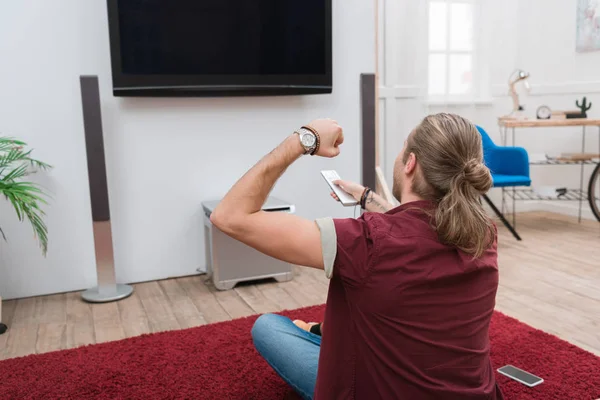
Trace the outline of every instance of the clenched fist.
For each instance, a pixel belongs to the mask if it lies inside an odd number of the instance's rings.
[[[319,147],[316,155],[323,157],[327,157],[331,158],[340,154],[340,150],[339,146],[343,143],[344,138],[342,129],[335,120],[329,119],[320,119],[312,121],[312,122],[308,125],[318,133],[320,141]]]

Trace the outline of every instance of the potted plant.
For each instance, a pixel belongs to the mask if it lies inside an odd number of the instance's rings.
[[[40,169],[45,170],[52,167],[47,164],[31,157],[32,150],[26,150],[27,144],[9,137],[0,137],[0,192],[12,205],[20,221],[27,219],[30,223],[43,254],[45,256],[47,252],[48,242],[48,230],[43,218],[45,214],[41,208],[41,204],[47,204],[45,200],[46,195],[38,184],[24,180],[24,178]],[[7,329],[6,325],[1,323],[1,296],[0,299],[0,334],[4,333]],[[6,240],[5,232],[0,228],[0,235]]]

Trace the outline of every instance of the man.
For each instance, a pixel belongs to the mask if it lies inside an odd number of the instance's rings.
[[[393,193],[402,205],[393,209],[372,191],[350,183],[341,183],[369,211],[357,219],[325,219],[312,222],[290,214],[261,212],[261,208],[270,190],[289,165],[304,153],[333,158],[339,154],[343,131],[334,120],[318,120],[288,137],[237,182],[212,214],[212,222],[227,234],[271,256],[294,264],[323,269],[330,280],[322,337],[302,330],[286,317],[265,314],[256,321],[252,334],[256,348],[281,377],[305,399],[502,399],[489,356],[490,348],[488,330],[494,307],[498,281],[495,226],[486,215],[478,198],[492,186],[491,175],[483,163],[481,137],[473,124],[457,115],[437,114],[425,118],[411,133],[395,163]]]

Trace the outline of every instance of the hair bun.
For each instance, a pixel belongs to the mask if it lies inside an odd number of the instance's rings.
[[[490,171],[480,160],[475,159],[471,159],[465,164],[463,169],[464,175],[466,182],[472,186],[476,191],[482,194],[487,193],[492,186],[493,183]]]

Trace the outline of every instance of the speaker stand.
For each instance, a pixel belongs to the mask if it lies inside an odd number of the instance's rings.
[[[131,286],[123,284],[116,284],[110,285],[98,286],[84,291],[81,295],[83,299],[88,302],[95,303],[101,303],[115,301],[123,299],[129,297],[133,293],[133,289]]]
[[[84,301],[96,303],[110,302],[126,298],[133,293],[133,289],[130,285],[117,284],[114,263],[112,234],[107,179],[105,160],[98,76],[80,76],[83,115],[88,172],[93,228],[93,232],[98,283],[96,287],[84,291],[81,295]]]

